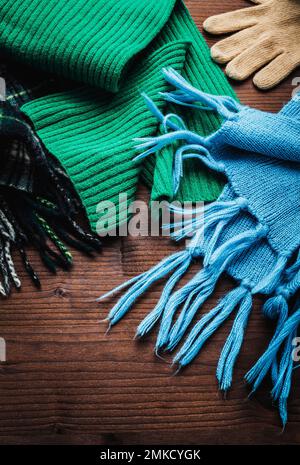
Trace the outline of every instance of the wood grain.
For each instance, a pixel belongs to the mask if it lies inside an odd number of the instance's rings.
[[[174,377],[170,366],[153,355],[154,334],[143,343],[133,342],[136,325],[152,308],[159,296],[160,285],[138,302],[132,312],[106,336],[105,325],[98,321],[106,316],[110,303],[96,304],[95,298],[115,285],[147,268],[172,251],[174,247],[168,239],[140,237],[107,241],[102,254],[94,260],[87,259],[77,252],[73,272],[50,276],[44,271],[37,257],[33,257],[44,284],[42,291],[36,291],[26,276],[23,276],[23,289],[1,305],[0,324],[0,336],[5,338],[7,343],[7,363],[0,363],[0,444],[219,444],[290,444],[300,442],[300,409],[299,372],[295,373],[295,384],[290,403],[290,421],[283,434],[276,410],[270,404],[267,385],[251,401],[247,399],[248,391],[243,381],[243,376],[265,347],[272,334],[272,325],[265,322],[261,314],[261,302],[256,300],[242,351],[235,372],[233,388],[225,400],[218,390],[215,378],[215,367],[223,343],[230,327],[229,321],[207,345],[194,363],[180,375]],[[260,92],[253,87],[251,80],[234,86],[243,102],[265,110],[276,111],[290,98],[293,89],[291,76],[275,90],[267,93]],[[210,15],[245,6],[245,2],[236,0],[209,1],[189,0],[187,4],[198,26]],[[232,284],[225,278],[218,287],[214,296],[202,310],[207,311]],[[142,188],[140,195],[145,199],[146,193]],[[209,43],[213,43],[212,38],[206,36]]]

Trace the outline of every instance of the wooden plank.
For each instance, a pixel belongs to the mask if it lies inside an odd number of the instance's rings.
[[[247,399],[248,391],[243,381],[243,376],[265,347],[272,334],[272,325],[265,322],[261,314],[261,302],[256,300],[247,332],[245,343],[235,371],[233,388],[225,400],[218,390],[215,378],[215,368],[220,351],[230,327],[229,321],[207,345],[195,362],[181,374],[174,378],[170,365],[156,358],[153,353],[154,335],[142,343],[133,342],[136,325],[153,307],[159,296],[160,285],[139,301],[132,312],[108,335],[99,320],[105,317],[111,303],[95,304],[95,298],[115,285],[149,267],[175,249],[168,239],[141,237],[108,241],[101,256],[94,260],[87,259],[77,252],[73,272],[49,276],[40,264],[39,260],[33,253],[33,260],[39,270],[44,285],[42,291],[35,291],[27,277],[23,275],[23,288],[10,299],[2,302],[0,317],[0,336],[5,338],[7,343],[7,362],[0,364],[0,444],[43,444],[50,443],[85,444],[219,444],[298,443],[300,439],[300,403],[299,384],[296,379],[290,403],[290,421],[283,435],[277,413],[270,403],[267,386],[251,401]],[[243,102],[265,110],[276,111],[290,98],[292,91],[292,76],[270,93],[260,92],[253,87],[251,80],[234,86]],[[231,0],[204,2],[189,0],[187,4],[198,26],[210,15],[245,6],[245,1]],[[223,279],[214,296],[204,307],[203,312],[209,310],[231,286],[229,280]],[[140,193],[141,198],[147,198],[143,188]],[[206,37],[211,45],[214,39]]]

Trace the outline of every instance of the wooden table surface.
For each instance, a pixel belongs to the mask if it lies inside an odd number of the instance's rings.
[[[249,324],[244,345],[235,370],[233,387],[225,399],[218,389],[215,377],[216,364],[231,323],[225,324],[208,343],[194,363],[180,375],[172,376],[172,368],[153,354],[154,335],[142,343],[133,341],[136,325],[153,307],[158,298],[161,286],[157,287],[137,304],[132,312],[106,336],[105,325],[98,322],[106,316],[111,303],[95,304],[95,298],[127,278],[147,269],[175,249],[167,238],[140,237],[110,240],[97,258],[92,261],[75,252],[75,265],[72,272],[50,276],[42,267],[38,258],[34,259],[43,281],[43,291],[35,290],[23,272],[23,289],[1,304],[0,323],[0,334],[7,342],[7,363],[0,363],[0,444],[7,444],[219,444],[300,443],[300,409],[299,370],[295,374],[294,386],[289,405],[289,423],[282,433],[277,411],[270,402],[267,385],[251,400],[247,399],[248,391],[242,377],[264,349],[272,334],[272,325],[261,316],[261,302],[256,301]],[[275,90],[265,93],[257,91],[250,81],[234,86],[242,102],[265,110],[276,111],[289,99],[293,90],[292,78],[297,76],[297,71]],[[206,1],[188,0],[187,4],[198,26],[210,15],[246,6],[246,2],[239,0]],[[214,294],[202,311],[208,311],[232,284],[224,278]],[[210,44],[214,41],[207,37]]]

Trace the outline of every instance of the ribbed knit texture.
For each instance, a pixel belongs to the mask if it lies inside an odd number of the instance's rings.
[[[140,168],[140,164],[131,162],[136,154],[132,138],[148,136],[156,132],[157,124],[156,120],[145,108],[145,104],[138,89],[143,89],[154,98],[159,106],[163,108],[163,101],[157,93],[168,88],[160,72],[162,66],[167,63],[180,70],[184,63],[187,44],[183,42],[171,42],[149,55],[128,75],[127,80],[121,92],[114,95],[86,87],[38,99],[24,105],[23,109],[35,123],[36,130],[51,153],[55,154],[65,168],[82,200],[87,212],[91,225],[95,230],[99,216],[97,206],[100,201],[109,201],[118,206],[119,194],[127,193],[128,202],[134,201]],[[117,210],[117,224],[123,223]]]
[[[208,48],[181,0],[154,0],[74,1],[43,0],[36,1],[0,0],[0,44],[8,55],[17,60],[51,73],[83,82],[86,86],[77,89],[75,84],[66,83],[66,91],[44,96],[36,101],[27,103],[22,109],[32,120],[39,135],[50,152],[56,156],[67,171],[84,204],[94,230],[99,216],[96,209],[99,202],[105,200],[117,202],[119,193],[127,192],[129,201],[134,199],[141,165],[132,163],[135,154],[133,138],[156,134],[158,130],[157,122],[151,117],[139,93],[145,91],[155,99],[161,108],[165,103],[157,96],[160,91],[166,90],[166,84],[159,73],[162,67],[171,66],[180,71],[197,86],[216,94],[234,94],[219,68],[211,60]],[[219,177],[192,160],[187,164],[186,177],[178,194],[179,199],[199,201],[216,199],[224,183]],[[172,198],[172,154],[168,149],[157,158],[157,163],[149,161],[145,164],[142,177],[152,191],[151,199]],[[219,127],[220,121],[217,115],[211,114],[198,115],[192,110],[187,116],[190,127],[206,135]]]
[[[162,1],[152,0],[143,1],[139,0],[38,0],[1,0],[0,5],[1,9],[0,18],[0,46],[12,53],[15,60],[21,61],[55,74],[76,80],[114,92],[118,90],[125,71],[132,59],[151,42],[166,22],[173,8],[175,0],[166,0]]]

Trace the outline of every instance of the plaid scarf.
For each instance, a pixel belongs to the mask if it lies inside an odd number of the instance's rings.
[[[39,251],[42,261],[50,271],[55,272],[57,268],[69,269],[72,263],[72,256],[65,244],[73,246],[90,254],[100,246],[99,240],[92,234],[83,230],[75,220],[81,210],[80,203],[68,177],[58,163],[47,151],[33,129],[29,120],[19,109],[22,104],[37,96],[43,91],[49,91],[52,83],[51,79],[47,79],[40,73],[34,73],[23,68],[21,80],[14,65],[1,62],[0,71],[5,95],[1,96],[0,106],[1,162],[0,185],[0,271],[2,278],[0,282],[0,292],[4,297],[10,293],[12,284],[19,288],[21,283],[16,271],[11,251],[12,247],[18,249],[26,270],[37,287],[40,287],[40,280],[29,262],[26,252],[27,246],[32,246]]]

